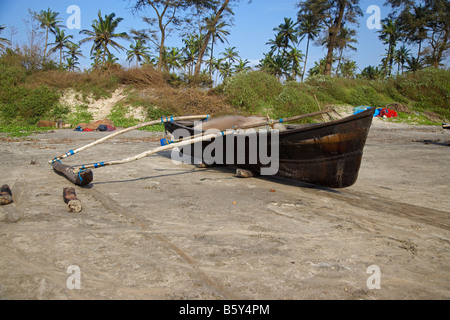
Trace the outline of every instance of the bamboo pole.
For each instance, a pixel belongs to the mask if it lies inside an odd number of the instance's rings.
[[[207,115],[197,115],[193,116],[185,116],[177,117],[173,118],[173,117],[168,118],[163,116],[161,119],[139,124],[113,133],[86,145],[75,150],[70,150],[70,151],[55,158],[47,162],[52,165],[56,160],[60,160],[85,150],[117,136],[126,133],[140,128],[157,124],[165,122],[174,121],[185,120],[200,119],[204,119],[210,117]]]
[[[329,109],[321,111],[277,120],[270,120],[262,122],[234,128],[223,131],[219,131],[215,133],[205,134],[207,135],[201,134],[183,140],[179,142],[173,143],[155,148],[134,156],[126,158],[120,160],[116,160],[85,165],[73,167],[74,174],[83,170],[92,169],[113,165],[123,164],[135,161],[156,153],[164,151],[178,147],[180,147],[202,141],[208,140],[222,136],[235,133],[237,129],[247,129],[262,126],[269,124],[282,123],[297,120],[302,118],[314,116],[323,114],[330,111]]]
[[[298,120],[304,118],[311,117],[324,114],[324,113],[328,113],[332,110],[328,108],[327,109],[307,114],[300,115],[288,118],[281,119],[277,120],[274,120],[270,119],[267,115],[267,122],[263,122],[246,126],[238,127],[231,128],[237,130],[242,129],[246,129],[254,127],[256,127],[264,125],[268,125],[272,126],[277,123],[281,123],[293,121]],[[202,136],[203,132],[198,134],[187,138],[182,138],[172,141],[168,141],[164,138],[166,144],[170,144],[179,142],[183,141],[187,139],[191,139]]]

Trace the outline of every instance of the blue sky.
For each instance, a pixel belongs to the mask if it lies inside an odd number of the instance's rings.
[[[275,35],[273,29],[283,22],[286,16],[296,20],[297,6],[298,0],[254,0],[249,4],[247,0],[243,0],[234,5],[234,25],[229,30],[228,43],[218,44],[215,48],[216,57],[226,47],[235,47],[242,59],[247,59],[254,64],[269,51],[269,46],[265,43]],[[92,22],[96,17],[99,9],[102,11],[102,15],[114,12],[116,16],[125,18],[116,31],[123,32],[129,32],[132,28],[137,29],[149,28],[140,18],[133,15],[130,9],[128,0],[0,0],[0,24],[8,26],[3,32],[1,37],[10,38],[10,33],[8,29],[13,25],[18,30],[17,34],[13,36],[13,43],[18,44],[27,42],[25,23],[22,20],[27,17],[28,8],[35,11],[46,10],[49,6],[52,10],[60,13],[59,17],[65,26],[72,13],[67,13],[67,8],[71,5],[79,5],[81,12],[81,29],[89,29]],[[362,69],[369,65],[378,65],[386,48],[378,38],[377,30],[367,28],[366,21],[372,15],[366,11],[370,5],[378,5],[381,10],[381,19],[386,17],[390,9],[383,6],[384,0],[361,0],[360,6],[364,14],[357,29],[357,52],[347,52],[347,56],[357,62],[358,67]],[[307,70],[326,54],[325,48],[310,46],[308,59]],[[86,58],[80,60],[82,68],[90,66],[89,53],[92,44],[85,44],[81,47]],[[165,45],[182,47],[181,38],[176,34],[172,34]],[[128,66],[125,52],[112,51],[124,66]],[[66,34],[72,34],[75,41],[79,41],[83,36],[79,34],[79,29],[66,30]],[[306,40],[298,45],[303,54],[306,50]],[[128,48],[131,42],[121,41],[121,44]],[[414,48],[410,48],[413,55],[418,51]],[[151,15],[152,11],[147,9],[147,15]]]

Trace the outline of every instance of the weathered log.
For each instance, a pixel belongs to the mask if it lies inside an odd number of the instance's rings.
[[[81,201],[77,198],[75,190],[73,187],[64,187],[63,191],[63,195],[64,201],[68,206],[69,212],[75,212],[77,213],[82,211],[82,208]]]
[[[5,205],[10,203],[13,202],[12,197],[12,193],[8,185],[4,184],[6,185],[2,185],[0,189],[0,205]]]
[[[93,172],[89,169],[76,171],[73,167],[66,165],[65,165],[58,161],[55,161],[52,166],[53,166],[53,170],[57,173],[63,176],[71,182],[77,185],[82,186],[89,184],[93,179]]]

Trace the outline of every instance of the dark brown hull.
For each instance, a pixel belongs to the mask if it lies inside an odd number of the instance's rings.
[[[374,108],[339,120],[293,128],[279,132],[279,163],[277,175],[291,179],[332,188],[341,188],[353,185],[357,179],[367,136],[373,119]],[[247,162],[240,164],[236,161],[237,145],[234,151],[235,158],[233,163],[224,159],[220,163],[230,165],[257,173],[264,167],[261,163],[259,157],[256,163],[249,161],[249,153],[250,147],[247,143],[245,150],[245,158]],[[192,126],[187,123],[165,122],[167,132],[173,133],[177,129],[186,129],[191,135],[195,134]],[[184,154],[193,155],[195,146],[183,149]],[[202,150],[209,145],[212,141],[202,141]],[[269,131],[268,142],[269,155],[271,148]],[[258,143],[261,134],[255,132]]]

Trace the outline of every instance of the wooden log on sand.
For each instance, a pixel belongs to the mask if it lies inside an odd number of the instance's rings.
[[[0,189],[0,205],[5,205],[10,203],[13,201],[12,198],[12,193],[8,185],[4,184]]]
[[[93,179],[93,174],[91,170],[83,170],[78,172],[74,172],[74,168],[70,166],[62,164],[61,162],[57,161],[56,160],[53,164],[53,170],[57,173],[65,177],[71,182],[77,185],[82,186],[89,184]]]
[[[77,198],[75,190],[73,187],[64,187],[63,191],[63,195],[64,201],[68,206],[69,212],[75,212],[77,213],[82,211],[82,208],[81,201]]]

